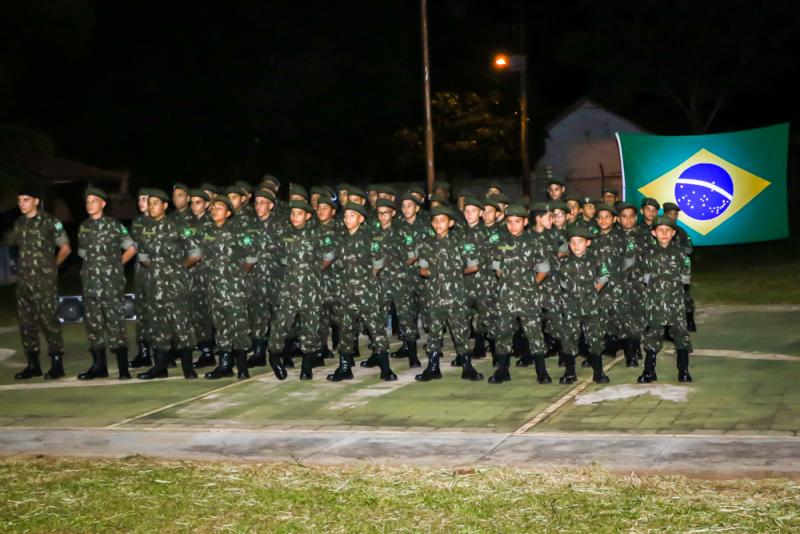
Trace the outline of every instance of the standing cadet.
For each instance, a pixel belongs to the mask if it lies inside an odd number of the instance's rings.
[[[208,379],[216,379],[233,376],[234,361],[237,368],[237,379],[249,378],[245,351],[251,346],[247,310],[247,275],[258,261],[252,237],[239,231],[229,219],[234,209],[231,201],[228,196],[218,195],[211,204],[210,216],[213,224],[207,227],[203,237],[201,248],[202,262],[206,270],[208,299],[215,332],[216,347],[219,357],[219,362],[216,368],[204,376]]]
[[[388,342],[385,334],[383,302],[378,274],[384,265],[381,242],[375,238],[375,233],[363,223],[368,213],[365,206],[348,202],[344,207],[344,216],[343,220],[346,231],[342,233],[334,250],[334,265],[338,264],[341,277],[341,301],[335,310],[336,322],[339,326],[342,338],[341,347],[351,347],[353,343],[354,326],[359,320],[366,328],[372,341],[376,364],[381,368],[380,380],[392,381],[398,378],[389,366],[388,349]],[[326,378],[335,382],[353,378],[351,362],[345,351],[340,350],[339,367]]]
[[[686,316],[687,328],[689,332],[696,332],[696,326],[694,317],[695,311],[695,303],[690,291],[691,287],[689,283],[684,286],[684,300],[686,308]],[[686,255],[691,257],[693,250],[693,244],[691,238],[683,227],[676,225],[676,234],[674,242],[677,246],[681,247]],[[677,221],[681,210],[677,204],[670,202],[665,202],[663,206],[663,216],[671,218]]]
[[[638,383],[649,383],[657,380],[656,369],[656,357],[662,346],[666,327],[675,344],[678,373],[678,381],[683,382],[693,382],[688,370],[691,347],[686,321],[683,286],[691,281],[691,260],[682,247],[671,245],[676,233],[677,224],[675,220],[667,217],[662,217],[654,220],[652,232],[657,244],[650,248],[644,259],[643,278],[646,285],[645,298],[647,325],[643,343],[646,354],[643,373],[638,379]]]
[[[261,188],[254,193],[255,203],[254,207],[257,220],[254,236],[257,253],[259,260],[253,272],[253,278],[249,297],[251,301],[250,327],[252,339],[253,354],[248,361],[248,367],[266,366],[266,358],[268,333],[277,304],[276,300],[283,269],[280,263],[281,257],[283,227],[274,215],[275,197],[271,190]]]
[[[618,304],[617,313],[622,329],[622,340],[626,363],[626,367],[638,367],[638,363],[642,333],[645,327],[644,320],[644,310],[642,299],[644,288],[642,281],[642,250],[635,231],[637,220],[637,210],[634,205],[623,202],[617,204],[619,223],[625,243],[626,252],[622,267],[623,271],[621,284],[620,299]]]
[[[565,193],[566,189],[566,185],[564,181],[559,178],[553,177],[548,180],[547,189],[548,201],[564,201],[563,197]]]
[[[490,308],[493,304],[493,299],[496,289],[496,278],[491,268],[493,253],[496,243],[489,242],[494,233],[488,231],[482,220],[484,201],[467,195],[463,201],[464,207],[463,211],[465,223],[462,228],[462,238],[467,244],[471,244],[480,261],[479,270],[473,275],[465,278],[465,285],[468,309],[471,314],[472,328],[475,339],[475,345],[471,355],[475,358],[486,357],[486,338],[488,333],[490,318]]]
[[[173,204],[174,210],[169,213],[168,217],[177,222],[182,223],[191,220],[192,215],[189,204],[190,200],[190,188],[181,182],[174,184],[171,196],[171,200]]]
[[[479,259],[474,248],[451,234],[451,229],[454,225],[456,215],[452,209],[446,206],[438,206],[431,209],[431,224],[435,235],[423,241],[418,248],[418,262],[420,275],[426,279],[426,314],[429,330],[427,347],[428,357],[428,365],[421,374],[416,375],[415,380],[424,382],[441,378],[440,361],[445,326],[451,335],[458,359],[462,362],[462,379],[473,381],[483,380],[483,375],[475,370],[471,362],[471,355],[468,350],[469,328],[469,320],[465,304],[466,291],[464,284],[464,276],[474,275],[479,269]]]
[[[338,328],[334,320],[334,310],[339,294],[338,265],[333,265],[321,272],[322,298],[319,331],[319,337],[321,350],[315,356],[315,366],[324,365],[324,358],[333,356],[327,342],[330,333],[332,347],[338,346]],[[323,190],[322,194],[318,197],[316,211],[318,224],[317,229],[320,238],[322,255],[329,255],[333,251],[336,242],[342,230],[341,220],[336,218],[336,204],[328,194]],[[334,343],[334,332],[336,332],[336,343]]]
[[[588,250],[595,235],[588,228],[578,225],[574,225],[568,230],[570,255],[562,259],[559,271],[563,301],[563,319],[564,335],[562,342],[564,353],[562,357],[565,364],[565,372],[558,382],[562,384],[572,384],[577,378],[575,371],[575,357],[578,352],[578,345],[582,334],[589,350],[589,359],[593,368],[593,380],[597,383],[609,383],[609,378],[603,373],[601,353],[603,349],[603,330],[598,302],[598,293],[608,281],[609,270]]]
[[[140,266],[148,271],[149,280],[148,305],[152,317],[151,338],[154,360],[153,368],[137,376],[141,379],[166,378],[168,363],[171,359],[171,347],[175,346],[180,362],[185,379],[197,379],[192,360],[192,350],[196,342],[190,319],[190,301],[191,279],[188,270],[201,259],[198,243],[194,239],[194,233],[184,217],[166,218],[166,211],[170,197],[163,190],[151,189],[148,201],[148,213],[151,221],[142,232],[141,240],[137,243]]]
[[[636,234],[640,240],[640,244],[644,246],[648,246],[653,244],[652,229],[652,225],[658,215],[660,205],[658,201],[651,197],[642,199],[640,211],[642,217],[642,221],[638,225],[635,230]]]
[[[134,276],[134,310],[136,315],[135,328],[135,335],[138,347],[138,353],[129,364],[129,368],[148,367],[152,365],[148,331],[149,319],[147,315],[149,311],[146,303],[148,271],[140,266],[139,257],[135,259]],[[138,243],[145,227],[149,222],[148,207],[149,189],[141,188],[137,196],[137,207],[140,213],[132,220],[130,235],[134,242]]]
[[[197,347],[201,353],[194,365],[195,368],[202,368],[217,365],[214,356],[214,338],[213,325],[207,292],[207,274],[205,264],[201,261],[189,270],[191,280],[190,299],[190,319],[197,343]],[[210,197],[203,189],[191,189],[189,193],[190,197],[190,209],[192,213],[192,217],[187,225],[196,243],[201,244],[206,230],[213,223],[208,212]]]
[[[284,364],[281,360],[281,354],[293,326],[299,331],[300,351],[302,356],[301,379],[312,379],[313,353],[320,348],[318,335],[321,301],[321,276],[323,269],[328,267],[333,259],[333,254],[322,254],[319,233],[308,225],[314,211],[306,201],[290,200],[288,204],[290,225],[283,234],[283,240],[280,256],[280,262],[285,268],[269,339],[268,349],[270,366],[278,379],[283,380],[287,376]]]
[[[21,340],[28,364],[22,371],[15,374],[15,379],[25,379],[42,375],[39,360],[39,327],[45,335],[52,366],[43,378],[56,379],[64,376],[63,363],[63,339],[57,311],[58,292],[57,283],[58,268],[72,251],[61,221],[40,210],[40,192],[34,188],[21,190],[18,196],[18,206],[22,215],[14,222],[14,241],[19,248],[18,271],[19,276],[16,292],[17,308]],[[53,249],[58,249],[57,255],[53,255]]]
[[[622,288],[623,264],[626,255],[632,256],[634,251],[627,248],[627,244],[624,234],[614,224],[614,220],[617,215],[617,211],[613,206],[602,203],[597,206],[596,221],[598,230],[592,244],[592,250],[609,270],[608,280],[599,295],[599,305],[605,322],[603,330],[607,337],[606,342],[606,352],[615,355],[623,335],[622,326],[619,314]]]
[[[483,277],[487,280],[488,290],[486,295],[487,303],[486,333],[485,338],[492,357],[493,366],[497,365],[496,354],[497,289],[497,279],[490,267],[494,259],[494,249],[499,244],[501,237],[507,230],[504,225],[497,222],[497,216],[500,210],[499,204],[491,197],[487,197],[483,202],[482,219],[490,255],[488,268],[493,276]],[[476,340],[476,351],[472,357],[481,358],[479,340]]]
[[[108,197],[105,191],[91,186],[85,191],[85,205],[89,217],[80,225],[78,254],[82,258],[81,279],[83,290],[85,312],[84,319],[93,363],[87,371],[78,375],[79,379],[84,380],[107,377],[106,346],[116,355],[120,379],[129,379],[127,348],[124,319],[124,299],[125,279],[123,267],[136,253],[136,247],[127,230],[119,221],[105,215],[104,211]],[[121,258],[119,250],[123,251]]]
[[[551,267],[541,240],[534,240],[525,230],[528,220],[528,213],[524,206],[517,204],[510,204],[506,209],[506,226],[508,230],[501,238],[496,246],[492,266],[498,278],[497,358],[498,366],[489,383],[498,384],[511,380],[509,366],[513,337],[516,330],[518,321],[529,343],[535,365],[537,380],[540,384],[548,384],[552,382],[545,365],[546,346],[542,335],[542,302],[537,288],[548,275]]]

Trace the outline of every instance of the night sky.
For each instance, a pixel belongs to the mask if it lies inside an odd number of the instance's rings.
[[[59,156],[113,169],[132,170],[135,184],[209,180],[225,184],[239,178],[253,181],[267,172],[304,183],[379,180],[423,180],[423,165],[398,164],[394,133],[402,128],[418,128],[422,121],[422,76],[418,0],[389,0],[354,2],[163,2],[89,2],[81,0],[13,0],[0,7],[0,124],[17,124],[41,130],[52,138]],[[521,19],[519,1],[429,0],[433,91],[497,93],[513,104],[518,95],[515,77],[494,72],[490,65],[495,50],[518,51],[520,44],[520,19],[524,21],[525,50],[528,54],[532,162],[539,156],[546,124],[580,96],[589,96],[656,133],[691,133],[692,124],[663,88],[680,91],[689,85],[708,113],[720,91],[725,93],[718,112],[706,130],[714,132],[794,120],[800,111],[796,95],[798,15],[792,2],[571,2],[528,2]]]

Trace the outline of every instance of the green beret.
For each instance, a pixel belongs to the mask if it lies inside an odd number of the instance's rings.
[[[348,197],[351,196],[357,196],[363,199],[367,199],[367,194],[362,188],[355,186],[350,186],[348,190]]]
[[[440,215],[445,215],[452,220],[456,220],[456,214],[454,210],[450,207],[445,205],[436,206],[430,209],[430,214],[431,218]]]
[[[226,207],[229,211],[233,212],[233,205],[229,198],[227,196],[223,195],[217,195],[214,199],[212,203],[212,204],[217,203],[221,203],[226,206]]]
[[[503,193],[498,193],[500,194],[493,195],[492,198],[498,203],[506,204],[510,204],[511,200],[508,196]]]
[[[613,215],[617,215],[618,213],[616,209],[612,206],[605,203],[600,203],[596,205],[596,210],[599,214],[600,211],[607,211],[611,213]]]
[[[425,196],[425,187],[419,184],[411,184],[408,189],[408,192],[420,194],[420,195]]]
[[[190,197],[197,197],[201,198],[206,201],[209,201],[210,199],[209,195],[202,189],[200,188],[191,188],[188,193]]]
[[[617,202],[615,205],[617,212],[620,213],[624,210],[627,209],[633,209],[635,212],[637,209],[634,205],[628,202]]]
[[[528,210],[521,204],[517,203],[512,203],[507,206],[504,213],[506,217],[521,217],[526,218],[529,214]]]
[[[178,182],[173,185],[173,191],[178,190],[182,190],[186,192],[188,194],[190,190],[188,186],[183,183]]]
[[[254,197],[258,198],[259,197],[266,198],[275,203],[276,201],[276,197],[273,191],[267,188],[258,188],[254,193]]]
[[[335,186],[336,191],[347,191],[349,192],[351,185],[347,183],[340,183]]]
[[[553,211],[557,210],[561,210],[567,213],[570,211],[569,208],[566,203],[565,203],[561,201],[553,201],[549,203],[550,209]]]
[[[396,211],[396,203],[388,199],[378,199],[376,203],[376,209],[379,208],[383,207],[385,208],[389,208]]]
[[[565,181],[560,178],[554,177],[552,177],[547,180],[548,187],[551,184],[557,184],[562,186],[566,186],[566,185]]]
[[[569,227],[567,232],[568,238],[577,237],[582,237],[588,239],[593,239],[595,236],[593,232],[586,226],[581,225],[577,224],[574,224]]]
[[[245,194],[245,190],[244,192],[240,187],[235,185],[232,185],[227,187],[224,191],[225,195],[232,194],[236,194],[241,195]]]
[[[664,212],[671,211],[676,211],[680,212],[681,211],[680,207],[676,204],[671,202],[665,202],[662,207]]]
[[[272,175],[267,174],[262,177],[261,182],[262,186],[268,184],[273,184],[276,190],[279,188],[281,184],[280,180]]]
[[[144,187],[138,189],[137,193],[137,197],[142,196],[149,196],[149,194],[150,188]],[[28,195],[31,196],[33,195]]]
[[[464,206],[475,206],[481,209],[483,209],[484,203],[483,201],[473,196],[466,196],[464,200]]]
[[[149,196],[158,198],[166,202],[170,202],[171,200],[170,196],[162,189],[149,189]]]
[[[248,194],[253,192],[253,188],[251,184],[249,182],[242,180],[238,180],[235,185],[237,186],[243,191]]]
[[[85,190],[84,197],[92,196],[96,196],[104,200],[104,201],[108,201],[108,194],[103,190],[94,186],[90,186]]]
[[[672,227],[670,228],[677,229],[677,222],[674,218],[666,216],[656,217],[651,226],[652,230],[661,225]]]
[[[581,205],[592,204],[596,206],[600,204],[601,203],[598,199],[591,197],[584,197],[580,200],[582,200]]]
[[[448,205],[449,205],[449,201],[448,198],[442,195],[437,194],[433,194],[430,198],[430,202],[437,202],[441,204]]]
[[[307,191],[302,185],[295,183],[290,183],[289,188],[289,196],[296,195],[301,196],[306,199],[310,198]]]
[[[318,205],[323,204],[329,205],[330,206],[336,210],[337,206],[334,200],[330,197],[326,195],[321,195],[317,202]]]
[[[658,201],[655,199],[651,197],[647,197],[642,200],[641,204],[641,208],[644,208],[646,206],[651,206],[657,208],[655,209],[660,209],[660,205]]]
[[[604,187],[602,193],[603,191],[603,194],[609,193],[611,194],[618,195],[618,191],[615,188],[611,187]]]
[[[314,210],[308,202],[300,200],[292,200],[288,202],[288,206],[289,210],[294,209],[300,209],[313,214]]]
[[[217,194],[220,192],[220,188],[216,185],[206,182],[205,182],[200,185],[200,189],[207,191]]]
[[[451,187],[449,183],[441,181],[434,182],[433,189],[434,190],[439,189],[443,189],[449,192],[451,189]]]
[[[311,196],[312,195],[329,196],[329,192],[324,188],[320,186],[312,186],[309,192]]]
[[[531,207],[531,213],[534,215],[538,215],[546,213],[552,211],[552,204],[545,202],[535,202]]]
[[[366,217],[368,213],[366,207],[360,204],[355,203],[351,202],[347,202],[343,208],[343,212],[350,211],[354,211],[360,214],[365,217]]]
[[[394,187],[388,184],[377,184],[371,189],[380,194],[388,194],[394,196],[396,196],[397,193]]]
[[[488,185],[487,190],[492,188],[496,189],[500,192],[502,193],[503,192],[503,188],[502,187],[499,183],[495,182],[492,182]]]
[[[567,202],[570,201],[574,201],[578,203],[580,205],[582,205],[582,201],[581,198],[573,195],[569,196],[566,196],[568,197],[564,200]]]
[[[423,203],[416,197],[409,192],[404,194],[399,198],[399,201],[402,205],[402,202],[407,200],[411,201],[418,206],[419,206]]]
[[[489,206],[493,206],[496,210],[500,211],[500,206],[498,202],[496,201],[494,197],[488,197],[484,199],[483,200],[483,205],[484,207]]]

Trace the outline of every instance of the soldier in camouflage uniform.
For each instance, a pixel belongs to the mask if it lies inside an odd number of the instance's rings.
[[[684,287],[684,302],[686,309],[686,316],[687,328],[689,332],[696,332],[696,326],[694,317],[695,311],[695,303],[691,293],[691,285],[687,283]],[[691,238],[685,230],[679,224],[676,228],[676,235],[674,240],[674,244],[682,248],[685,254],[691,258],[693,251],[693,244]],[[677,204],[670,202],[666,202],[663,206],[663,216],[671,218],[677,221],[681,210]]]
[[[299,331],[300,351],[302,356],[301,379],[312,379],[313,353],[320,349],[318,332],[321,302],[322,272],[333,260],[333,253],[323,254],[319,233],[308,225],[314,211],[306,201],[290,200],[288,204],[290,211],[290,227],[284,232],[279,261],[285,268],[268,343],[269,363],[276,377],[282,381],[287,375],[281,356],[286,342],[294,327]]]
[[[283,269],[280,263],[284,227],[279,222],[273,212],[276,199],[271,190],[261,188],[254,193],[255,203],[254,207],[257,218],[255,237],[256,250],[259,260],[254,269],[250,295],[251,304],[250,326],[252,338],[253,354],[248,361],[248,367],[266,366],[267,344],[269,330],[277,303],[276,301]]]
[[[482,219],[490,255],[484,258],[484,264],[492,274],[491,264],[494,260],[494,250],[503,235],[507,230],[504,225],[497,221],[497,215],[500,210],[499,204],[491,197],[487,197],[483,201]],[[496,351],[496,326],[498,310],[498,303],[496,298],[497,290],[497,279],[495,275],[488,277],[484,276],[488,287],[487,293],[485,297],[487,310],[485,338],[492,357],[493,366],[497,366]],[[481,349],[477,339],[476,344],[476,350]],[[480,357],[477,353],[475,356]]]
[[[466,296],[464,277],[474,275],[479,269],[479,258],[474,246],[461,240],[450,232],[455,222],[456,213],[448,206],[438,206],[431,209],[431,224],[435,235],[419,244],[417,256],[421,276],[426,277],[427,314],[429,334],[427,343],[428,365],[421,374],[416,375],[415,379],[423,382],[441,378],[440,361],[445,326],[450,333],[454,343],[457,355],[462,363],[462,379],[479,382],[484,376],[473,368],[468,348],[469,330],[469,318],[465,304]]]
[[[524,206],[517,204],[510,204],[506,209],[505,221],[508,232],[504,233],[495,247],[492,268],[498,278],[497,358],[498,368],[488,383],[497,384],[512,380],[509,370],[510,356],[514,334],[518,327],[518,322],[529,343],[536,369],[537,381],[541,384],[552,383],[544,361],[546,350],[542,330],[541,300],[538,287],[548,275],[550,266],[541,240],[535,240],[525,230],[528,220],[528,213]]]
[[[564,201],[564,197],[566,190],[566,186],[565,182],[561,179],[556,177],[552,177],[548,180],[547,189],[547,202],[560,201]]]
[[[625,253],[622,262],[622,275],[620,281],[619,299],[617,305],[617,316],[621,329],[621,339],[627,367],[638,367],[638,358],[642,333],[645,327],[644,320],[644,308],[642,304],[642,296],[644,292],[641,269],[642,263],[640,240],[635,230],[637,221],[637,208],[633,205],[625,202],[621,202],[616,205],[618,213],[619,228],[625,244]]]
[[[22,214],[14,223],[14,242],[19,247],[18,276],[16,294],[18,318],[22,345],[26,355],[27,364],[23,371],[15,374],[15,379],[25,379],[42,375],[39,360],[39,328],[45,334],[52,366],[43,378],[54,379],[63,377],[63,339],[57,311],[58,293],[57,283],[58,267],[72,252],[61,222],[40,210],[40,193],[34,187],[20,192],[18,196],[18,205]],[[53,255],[54,249],[58,249],[57,255]]]
[[[166,378],[168,362],[171,358],[171,350],[174,345],[180,360],[184,377],[188,379],[197,378],[192,361],[192,350],[196,342],[190,319],[190,300],[191,278],[188,270],[200,260],[200,250],[193,230],[184,218],[167,218],[166,211],[170,197],[163,190],[151,189],[148,201],[148,212],[151,222],[143,230],[137,245],[140,267],[148,271],[149,281],[147,304],[152,317],[151,338],[154,360],[153,368],[137,376],[141,379]]]
[[[186,185],[181,183],[174,184],[171,196],[171,200],[174,208],[168,215],[170,219],[181,224],[192,221],[192,213],[189,205],[190,199],[190,188]]]
[[[568,230],[570,255],[562,259],[559,271],[563,302],[563,316],[564,335],[562,342],[564,353],[565,372],[558,382],[562,384],[572,384],[577,378],[575,371],[575,357],[578,352],[578,344],[582,334],[588,347],[590,361],[593,368],[593,380],[597,383],[608,383],[610,379],[603,373],[601,353],[603,349],[603,327],[598,298],[598,293],[608,281],[609,271],[596,255],[588,251],[594,235],[589,229],[578,225],[574,225]]]
[[[108,197],[106,193],[98,188],[90,187],[85,192],[86,209],[89,216],[80,226],[78,255],[82,258],[81,277],[85,310],[84,319],[93,362],[87,371],[77,376],[83,380],[107,377],[106,347],[116,354],[120,379],[129,379],[126,336],[124,320],[124,299],[125,279],[123,267],[136,253],[136,247],[127,230],[119,221],[105,215],[104,211]]]
[[[201,261],[189,270],[191,282],[190,297],[190,322],[197,341],[197,347],[201,353],[194,365],[195,368],[202,368],[217,365],[214,356],[214,336],[213,325],[207,292],[207,276],[205,264]],[[213,223],[208,212],[210,197],[203,189],[190,189],[190,209],[193,215],[186,226],[190,231],[196,243],[202,243],[205,232]]]
[[[675,345],[677,358],[678,378],[679,382],[693,382],[688,370],[691,347],[686,321],[683,286],[691,282],[691,260],[682,247],[673,245],[677,224],[675,220],[667,217],[662,217],[654,220],[652,233],[657,243],[647,251],[643,263],[643,280],[646,285],[645,299],[647,326],[643,341],[646,356],[643,373],[638,379],[638,383],[649,383],[657,380],[656,369],[656,357],[662,346],[666,327]]]
[[[372,340],[375,362],[381,368],[380,380],[391,381],[398,379],[389,365],[388,348],[388,341],[385,334],[383,299],[378,274],[384,266],[384,259],[380,240],[376,238],[376,233],[364,223],[368,212],[366,207],[358,204],[349,203],[344,206],[344,219],[345,231],[339,237],[334,250],[334,265],[338,265],[341,277],[341,298],[335,310],[335,321],[339,326],[342,338],[341,347],[352,347],[354,326],[359,320],[367,330]],[[353,378],[350,359],[345,349],[340,351],[339,366],[327,379],[336,382]]]
[[[632,255],[634,251],[628,249],[625,237],[620,229],[614,224],[617,211],[613,206],[602,203],[597,206],[596,220],[597,230],[590,250],[598,256],[609,271],[609,278],[599,295],[599,303],[605,322],[604,332],[607,336],[605,353],[615,355],[623,336],[623,326],[619,315],[620,303],[623,297],[622,292],[623,265],[626,255]]]
[[[319,337],[321,349],[314,357],[314,366],[324,365],[324,358],[333,356],[327,342],[330,334],[332,345],[338,345],[338,336],[335,344],[333,338],[334,331],[338,334],[338,328],[334,320],[334,310],[339,297],[339,266],[335,264],[321,273],[322,294],[322,301],[319,328]],[[336,217],[336,204],[326,192],[322,191],[322,194],[318,197],[316,210],[317,218],[317,229],[320,239],[322,254],[328,256],[332,254],[338,237],[342,231],[342,221]]]
[[[230,218],[234,210],[233,205],[228,197],[219,195],[212,202],[210,211],[212,222],[206,229],[201,244],[201,254],[207,280],[207,295],[216,336],[216,348],[219,358],[218,366],[204,376],[208,379],[216,379],[233,376],[234,361],[237,368],[237,379],[249,378],[246,357],[246,350],[251,344],[247,311],[248,274],[258,261],[252,237],[240,231]]]
[[[141,268],[138,257],[137,256],[134,271],[134,310],[136,315],[135,330],[135,335],[138,347],[138,353],[129,363],[129,368],[148,367],[152,365],[148,328],[149,324],[148,311],[146,302],[148,270]],[[140,213],[132,220],[130,234],[133,241],[138,243],[147,224],[149,224],[148,207],[149,189],[141,188],[137,196],[137,207]]]

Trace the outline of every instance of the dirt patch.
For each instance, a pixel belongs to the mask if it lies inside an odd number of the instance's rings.
[[[621,400],[648,394],[658,397],[664,400],[675,402],[686,402],[688,394],[691,388],[684,386],[677,386],[666,384],[622,384],[624,385],[610,386],[602,389],[585,395],[578,396],[575,401],[575,405],[590,405],[605,401]]]

